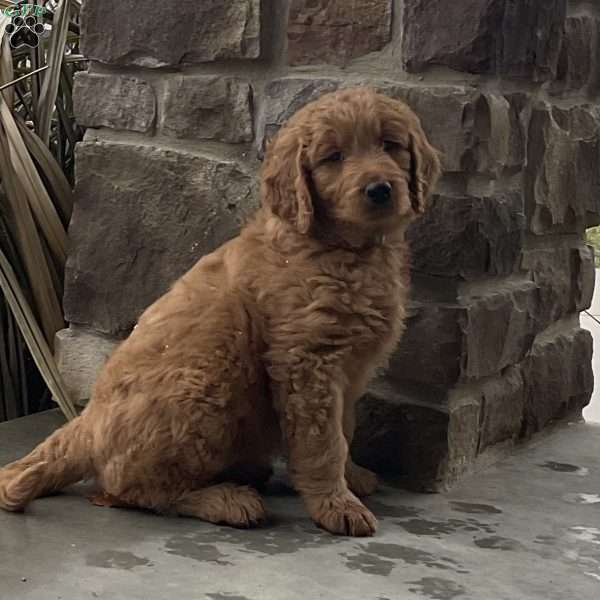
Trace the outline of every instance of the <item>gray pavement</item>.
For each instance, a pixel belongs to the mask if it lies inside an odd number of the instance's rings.
[[[99,598],[109,600],[165,599],[190,600],[306,600],[320,598],[347,600],[435,599],[440,600],[597,600],[600,596],[600,425],[571,424],[541,437],[483,473],[467,479],[448,494],[415,495],[387,485],[368,503],[380,519],[380,530],[373,539],[337,538],[317,529],[306,516],[298,498],[276,481],[266,499],[273,520],[263,529],[248,531],[217,527],[191,519],[170,518],[134,511],[94,507],[82,496],[86,488],[76,487],[66,494],[35,501],[25,514],[0,513],[0,600],[74,600]],[[62,421],[56,413],[46,413],[0,425],[0,465],[21,455]]]

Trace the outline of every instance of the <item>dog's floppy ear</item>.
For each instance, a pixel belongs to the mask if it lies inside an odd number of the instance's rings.
[[[441,173],[441,165],[438,153],[429,143],[419,123],[409,134],[409,150],[411,155],[410,182],[411,205],[415,213],[422,214],[425,210],[427,197],[434,187]]]
[[[267,147],[264,162],[261,173],[261,195],[263,204],[269,207],[272,212],[280,218],[293,224],[301,234],[307,234],[313,222],[313,207],[308,182],[308,171],[305,165],[305,150],[300,132],[295,128],[287,128],[283,127]]]

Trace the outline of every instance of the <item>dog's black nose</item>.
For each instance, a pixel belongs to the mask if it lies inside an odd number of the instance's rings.
[[[369,184],[365,189],[366,196],[371,203],[377,206],[385,206],[391,199],[392,185],[386,181],[380,181]]]

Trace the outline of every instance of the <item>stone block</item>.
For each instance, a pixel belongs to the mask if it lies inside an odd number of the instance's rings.
[[[388,370],[385,375],[386,379],[400,384],[408,382],[449,387],[456,384],[495,375],[505,368],[522,360],[530,349],[536,334],[545,326],[539,317],[538,289],[535,283],[527,280],[518,280],[487,287],[484,291],[464,293],[453,302],[413,302],[406,324],[406,330],[396,350],[391,357]]]
[[[444,172],[472,171],[476,160],[475,134],[477,108],[482,109],[481,94],[475,88],[459,86],[417,86],[402,84],[384,84],[379,87],[383,92],[406,102],[419,117],[430,142],[440,152]]]
[[[528,161],[525,178],[526,208],[530,230],[539,235],[551,232],[580,232],[588,225],[597,223],[600,215],[600,110],[597,106],[580,105],[565,109],[539,102],[533,109],[529,128]]]
[[[288,23],[288,60],[291,65],[301,65],[326,63],[344,66],[352,59],[383,48],[391,40],[392,0],[360,0],[352,2],[345,0],[291,0]]]
[[[508,119],[509,123],[508,138],[508,154],[504,172],[509,175],[522,171],[526,159],[527,151],[527,139],[531,108],[529,94],[520,92],[506,94],[505,97],[509,104],[509,110]]]
[[[478,455],[506,442],[516,441],[522,434],[528,436],[542,428],[551,420],[579,414],[589,400],[593,386],[591,363],[592,342],[590,333],[581,329],[565,329],[562,324],[537,337],[529,353],[520,364],[512,365],[495,376],[456,386],[432,386],[428,384],[398,383],[383,378],[373,382],[357,407],[357,426],[351,450],[355,461],[375,471],[396,477],[405,486],[423,491],[444,491],[478,464]]]
[[[71,327],[57,332],[55,339],[55,355],[58,367],[73,402],[80,406],[85,405],[91,396],[92,389],[100,370],[103,366],[118,344],[119,340],[100,335],[94,332]]]
[[[165,83],[164,92],[161,97],[162,111],[159,127],[162,133],[172,137],[219,141],[233,143],[250,142],[253,138],[251,100],[251,88],[247,82],[234,77],[220,76],[184,76],[178,75],[168,79]]]
[[[444,65],[459,71],[478,73],[494,73],[496,66],[496,54],[497,38],[503,14],[503,3],[496,0],[471,0],[449,3],[443,0],[406,0],[403,22],[403,54],[407,69],[411,72],[420,72],[429,66]]]
[[[478,451],[480,415],[481,410],[480,399],[463,395],[460,390],[453,390],[449,395],[447,407],[449,418],[447,437],[448,449],[447,459],[443,464],[443,478],[438,490],[442,491],[455,483],[473,466]]]
[[[80,72],[75,76],[73,94],[75,118],[80,125],[93,128],[104,127],[120,130],[127,130],[145,133],[153,129],[156,113],[156,99],[152,86],[146,81],[138,77],[117,75],[91,74],[87,72]]]
[[[593,22],[595,43],[592,47],[592,56],[591,77],[589,82],[588,93],[593,96],[600,94],[600,18],[598,18]]]
[[[525,226],[523,199],[519,191],[511,192],[499,192],[490,197],[451,196],[437,194],[432,196],[426,213],[411,226],[407,236],[410,243],[413,270],[441,277],[459,277],[465,280],[471,280],[487,275],[493,276],[507,275],[513,272],[521,252]]]
[[[424,390],[407,389],[403,386],[393,386],[376,380],[357,406],[357,425],[351,451],[355,462],[375,471],[397,479],[405,486],[419,491],[438,492],[446,489],[460,478],[462,474],[472,466],[476,456],[479,431],[479,398],[448,394],[433,394]]]
[[[564,21],[566,16],[566,0],[466,0],[450,3],[444,0],[406,0],[403,22],[403,54],[407,69],[411,72],[420,72],[432,66],[441,65],[460,71],[482,74],[498,74],[543,81],[554,78],[556,71]]]
[[[575,312],[580,312],[586,310],[591,307],[594,293],[596,272],[593,247],[587,245],[583,245],[571,250],[571,280],[573,284],[572,289],[572,303],[570,308]]]
[[[594,385],[594,378],[592,367],[593,340],[591,335],[587,330],[576,328],[569,330],[550,330],[539,336],[522,366],[526,389],[525,422],[525,433],[530,434],[540,430],[553,420],[568,417],[578,418],[583,408],[589,403]]]
[[[427,302],[429,303],[415,303],[410,310],[406,329],[397,349],[392,355],[386,375],[388,379],[400,382],[410,381],[445,386],[451,385],[461,378],[461,362],[464,341],[463,333],[467,320],[467,310],[457,304]]]
[[[351,453],[356,462],[379,473],[398,476],[409,486],[421,490],[436,490],[444,484],[444,472],[443,467],[448,451],[447,435],[449,416],[441,407],[434,404],[413,403],[410,398],[388,387],[375,384],[358,404],[356,416],[357,423]]]
[[[580,91],[587,86],[591,81],[594,64],[594,54],[596,50],[595,35],[599,28],[600,21],[589,16],[581,15],[566,18],[563,40],[558,65],[556,81],[551,87],[551,91],[560,93]]]
[[[524,149],[519,145],[520,127],[512,114],[513,110],[507,99],[500,95],[482,92],[473,87],[444,85],[434,86],[399,84],[375,81],[372,85],[382,92],[405,101],[420,118],[429,140],[441,153],[444,172],[459,172],[464,171],[495,177],[507,169],[512,170],[520,168],[524,158]]]
[[[83,5],[81,17],[82,27],[82,52],[88,59],[116,65],[134,65],[151,68],[166,67],[175,67],[186,64],[201,63],[224,59],[253,59],[258,57],[260,52],[260,0],[233,0],[226,2],[219,0],[182,0],[157,3],[152,0],[123,0],[112,3],[108,9],[105,0],[87,0]]]
[[[461,304],[467,307],[467,317],[463,332],[464,338],[461,370],[463,379],[471,380],[493,375],[498,373],[503,369],[522,360],[530,349],[536,334],[540,331],[541,325],[538,316],[539,311],[537,289],[533,282],[525,281],[516,281],[497,286],[483,293],[475,293],[461,297]]]
[[[105,334],[118,335],[129,331],[142,311],[160,295],[204,254],[211,251],[236,234],[241,224],[256,208],[256,178],[244,171],[236,162],[182,150],[172,150],[139,143],[110,142],[97,140],[80,143],[77,148],[76,204],[70,228],[71,250],[66,269],[65,309],[67,321],[93,328]]]
[[[524,155],[520,127],[507,100],[502,96],[481,92],[474,88],[466,86],[424,86],[366,78],[355,81],[344,81],[333,78],[287,77],[270,82],[265,88],[265,102],[258,120],[259,149],[263,149],[265,139],[269,139],[286,120],[301,107],[324,94],[342,87],[365,85],[372,87],[383,93],[406,102],[420,118],[430,142],[441,152],[444,172],[460,172],[465,171],[495,176],[507,169],[513,170],[522,166]]]
[[[594,288],[595,272],[593,254],[589,247],[583,245],[575,247],[560,246],[536,248],[524,250],[521,261],[521,269],[528,272],[532,280],[538,288],[538,304],[537,319],[542,329],[571,313],[583,310],[590,306]]]
[[[555,78],[567,11],[567,0],[504,0],[503,18],[498,33],[498,53],[497,70],[499,74],[538,81],[546,81]]]
[[[509,367],[501,376],[488,379],[477,385],[477,391],[481,398],[481,421],[479,443],[479,452],[483,451],[489,447],[508,440],[516,440],[521,431],[523,419],[525,402],[525,388],[523,378],[518,367]]]
[[[271,81],[265,86],[264,95],[264,100],[257,118],[257,137],[259,153],[264,151],[265,144],[292,115],[305,105],[317,99],[326,93],[336,90],[343,85],[340,80],[329,78],[318,78],[286,77]]]

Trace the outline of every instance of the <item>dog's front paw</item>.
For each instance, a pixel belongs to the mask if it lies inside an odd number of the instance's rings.
[[[346,467],[346,473],[345,475],[347,484],[350,489],[356,496],[361,497],[372,495],[377,490],[378,484],[378,479],[374,472],[357,465],[351,462],[349,462]]]
[[[307,507],[311,516],[316,523],[331,533],[360,537],[372,536],[376,532],[377,521],[374,515],[350,492],[347,492],[335,495],[306,498]]]

